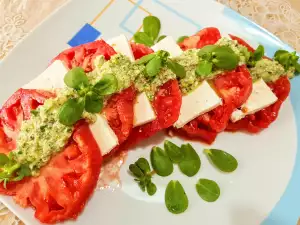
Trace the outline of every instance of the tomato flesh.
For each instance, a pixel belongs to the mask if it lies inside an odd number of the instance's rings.
[[[146,55],[153,53],[153,50],[150,48],[142,44],[132,43],[134,42],[130,43],[131,45],[131,49],[132,47],[133,54],[136,60],[141,58]]]
[[[94,61],[97,56],[102,55],[104,56],[106,60],[109,60],[112,55],[116,54],[115,50],[103,40],[97,40],[97,41],[85,44],[68,49],[59,54],[53,61],[58,60],[59,60],[63,61],[66,67],[70,69],[74,68],[75,67],[81,67],[86,71],[84,72],[89,72],[93,70],[94,68]]]
[[[210,27],[203,29],[198,32],[195,35],[185,38],[179,45],[183,51],[184,50],[195,48],[201,48],[207,45],[212,45],[216,43],[221,37],[221,35],[218,29],[214,27]]]

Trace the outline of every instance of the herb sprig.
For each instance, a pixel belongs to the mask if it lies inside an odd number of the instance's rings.
[[[296,72],[299,73],[300,73],[300,65],[298,62],[299,58],[300,57],[296,55],[296,52],[293,52],[291,53],[285,50],[279,50],[275,52],[274,56],[274,60],[280,63],[284,68],[287,72],[291,67],[294,67]]]
[[[131,173],[135,178],[134,180],[136,181],[143,192],[144,192],[147,190],[148,195],[152,196],[153,195],[156,193],[157,189],[156,185],[151,181],[152,176],[153,172],[151,172],[151,170],[149,162],[144,158],[139,158],[134,164],[130,164],[129,169],[129,170]]]
[[[153,16],[148,16],[144,18],[143,23],[143,32],[138,32],[134,34],[134,41],[137,43],[143,44],[149,47],[153,46],[155,43],[160,41],[166,37],[166,35],[163,35],[159,36],[161,25],[160,21],[157,17]]]
[[[0,153],[0,168],[1,166],[0,173],[0,183],[3,182],[3,185],[5,189],[8,182],[14,182],[19,181],[28,176],[31,176],[31,171],[28,165],[19,163],[14,160],[11,154],[5,155],[7,154]]]
[[[64,80],[65,84],[69,87],[74,89],[77,91],[78,97],[69,99],[61,106],[59,114],[59,122],[67,126],[70,126],[74,124],[80,119],[85,109],[88,113],[97,113],[101,111],[103,107],[103,102],[104,96],[112,94],[117,91],[118,86],[118,82],[114,74],[104,74],[101,79],[95,85],[91,85],[83,69],[78,67],[72,69],[65,75]]]
[[[166,66],[179,78],[183,78],[186,76],[186,72],[184,67],[170,58],[170,54],[167,51],[161,50],[154,53],[150,54],[143,57],[135,62],[137,64],[143,64],[147,67],[145,69],[147,77],[155,77],[165,65]]]
[[[199,76],[205,76],[209,75],[213,72],[214,68],[219,69],[228,70],[232,70],[236,68],[238,66],[239,58],[233,51],[230,47],[226,46],[210,45],[208,45],[199,50],[198,54],[199,58],[199,63],[196,69],[196,74]]]
[[[247,66],[250,67],[254,67],[257,62],[258,61],[262,59],[265,53],[264,46],[260,45],[259,45],[256,50],[252,53],[251,51],[250,55],[251,54],[249,59],[247,63]]]

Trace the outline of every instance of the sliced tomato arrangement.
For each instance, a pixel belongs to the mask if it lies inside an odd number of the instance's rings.
[[[217,28],[213,27],[210,27],[203,29],[196,33],[196,34],[186,38],[180,43],[179,44],[179,45],[183,51],[184,50],[195,48],[201,48],[207,45],[212,45],[216,43],[221,37],[220,31]]]
[[[106,60],[109,60],[112,55],[116,54],[115,50],[103,40],[97,40],[97,41],[85,44],[75,47],[66,50],[59,54],[53,61],[58,60],[59,60],[63,61],[66,67],[70,69],[74,68],[75,67],[81,67],[86,71],[84,72],[89,72],[93,70],[94,68],[94,63],[93,65],[94,60],[97,56],[102,55],[104,56]]]
[[[290,84],[289,79],[285,76],[284,76],[279,79],[273,83],[267,83],[268,85],[276,96],[277,96],[278,100],[272,105],[255,113],[256,114],[249,115],[242,119],[234,123],[230,122],[228,125],[226,130],[231,131],[237,131],[242,130],[247,131],[251,133],[257,133],[266,128],[269,127],[270,124],[275,121],[278,116],[278,114],[282,104],[288,96],[290,91]]]

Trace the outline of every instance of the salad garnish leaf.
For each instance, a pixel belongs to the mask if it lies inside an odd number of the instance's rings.
[[[298,62],[299,58],[300,57],[296,55],[296,52],[293,52],[291,53],[285,50],[279,50],[275,52],[274,56],[274,60],[280,63],[284,68],[287,72],[291,67],[294,67],[296,72],[299,73],[300,73],[300,65]]]
[[[196,185],[196,189],[199,196],[204,200],[208,202],[214,202],[219,198],[220,194],[220,190],[219,186],[215,181],[207,179],[199,179],[199,180]]]
[[[162,66],[162,61],[160,57],[158,56],[156,56],[148,62],[146,66],[146,73],[149,77],[153,77],[157,75],[159,72]]]
[[[153,147],[150,154],[151,164],[154,170],[159,176],[164,176],[162,177],[169,176],[173,171],[173,163],[163,149],[159,148],[161,147]]]
[[[159,42],[168,36],[164,35],[161,35],[157,40],[157,42]]]
[[[250,67],[254,67],[257,62],[258,61],[262,59],[265,53],[264,48],[262,45],[259,45],[255,51],[256,52],[251,53],[253,52],[250,53],[250,57],[247,63],[248,66]]]
[[[67,126],[71,126],[75,124],[79,120],[80,120],[85,109],[88,113],[98,113],[102,110],[103,106],[103,96],[110,95],[116,92],[118,88],[118,83],[117,79],[114,74],[104,74],[100,80],[94,85],[90,84],[86,75],[82,68],[77,67],[70,70],[66,75],[64,79],[67,86],[76,90],[79,97],[75,97],[67,100],[61,107],[59,113],[59,122]]]
[[[182,161],[178,163],[179,168],[181,171],[181,172],[190,177],[191,177],[197,174],[200,169],[201,165],[201,161],[199,156],[193,147],[188,143],[189,144],[183,144],[181,147],[182,153],[183,151],[184,156]]]
[[[149,47],[153,46],[154,44],[154,43],[153,39],[148,36],[145,32],[138,32],[136,33],[135,33],[133,37],[135,42],[138,43],[143,44]]]
[[[178,44],[184,41],[184,39],[188,38],[190,36],[182,36],[177,39],[177,44]]]
[[[173,163],[178,163],[182,161],[184,157],[184,155],[181,148],[176,145],[170,141],[166,140],[164,143],[164,148],[167,154]]]
[[[189,204],[188,198],[180,182],[176,180],[171,180],[168,184],[165,193],[165,204],[167,208],[170,212],[174,214],[178,214],[182,213],[188,208],[188,204]]]
[[[186,72],[184,67],[178,63],[170,59],[168,59],[167,62],[167,67],[178,77],[182,79],[183,78],[186,76]]]
[[[238,163],[236,159],[230,154],[222,150],[216,149],[205,149],[204,152],[208,157],[213,164],[220,170],[224,172],[231,172],[235,171],[238,166]]]
[[[212,73],[213,63],[206,60],[202,61],[201,60],[197,66],[196,70],[196,74],[200,76],[206,76]]]
[[[159,34],[161,27],[160,21],[157,17],[153,16],[148,16],[144,18],[143,23],[143,29],[146,34],[154,41],[156,40]]]

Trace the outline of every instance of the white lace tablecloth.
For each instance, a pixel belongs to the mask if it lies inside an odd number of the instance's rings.
[[[300,51],[300,0],[216,0],[227,5],[241,14],[253,20],[273,33],[299,51]],[[11,49],[34,28],[53,11],[68,0],[0,0],[0,60],[4,58]],[[0,225],[18,225],[23,224],[16,216],[0,203]]]

